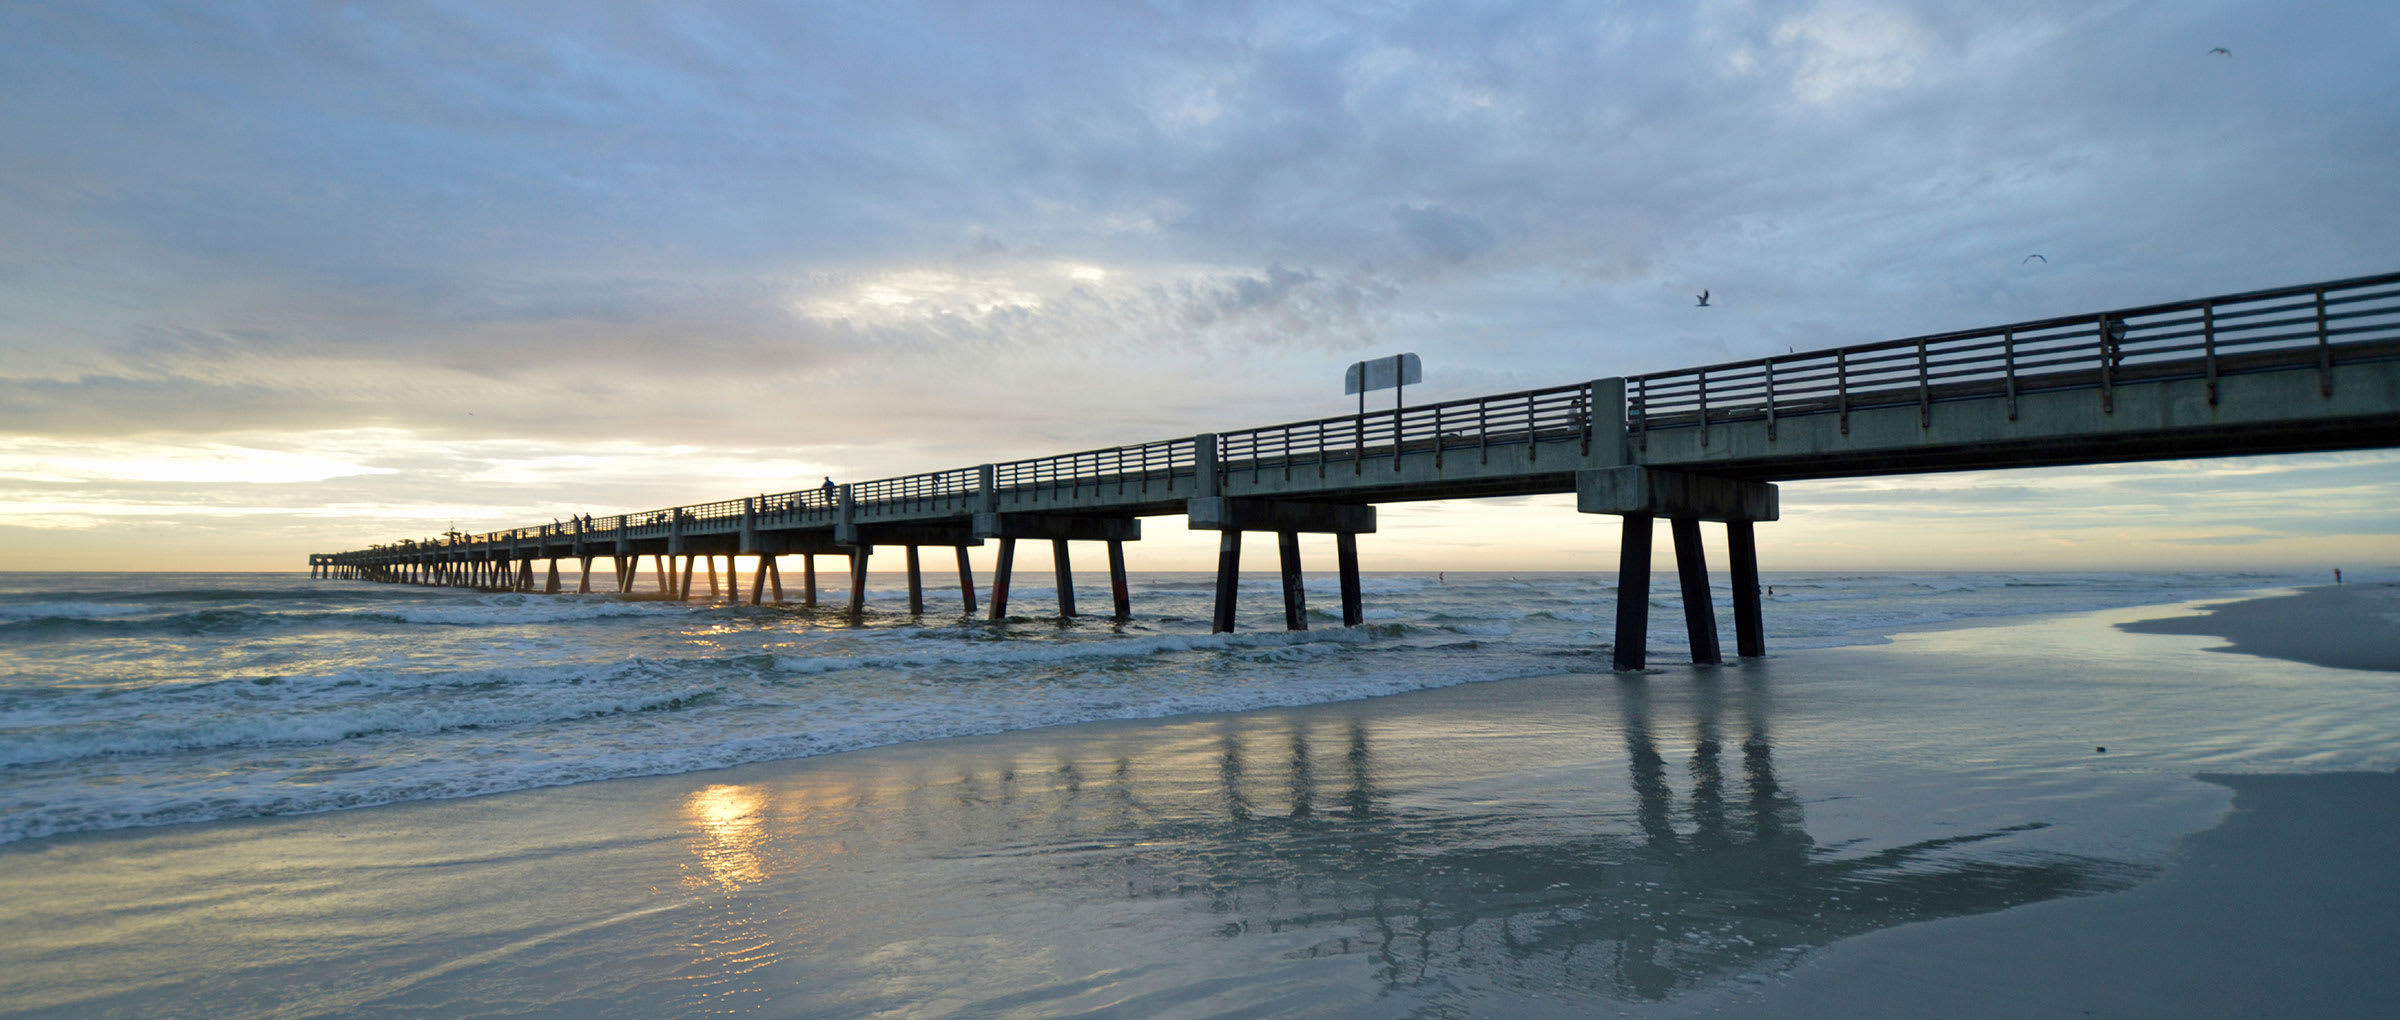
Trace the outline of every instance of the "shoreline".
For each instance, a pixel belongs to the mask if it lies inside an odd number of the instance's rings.
[[[2275,594],[2206,605],[2198,613],[2119,624],[2119,629],[2132,633],[2215,637],[2227,643],[2210,651],[2249,655],[2341,669],[2400,671],[2400,583],[2359,583],[2307,587],[2288,594]]]

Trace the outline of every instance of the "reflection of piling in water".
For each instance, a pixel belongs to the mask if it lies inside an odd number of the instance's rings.
[[[1315,795],[1315,783],[1308,739],[1305,728],[1295,727],[1291,734],[1291,756],[1290,817],[1301,820],[1312,814]]]
[[[1348,748],[1345,757],[1349,774],[1349,782],[1344,797],[1345,813],[1348,817],[1362,819],[1372,815],[1374,792],[1372,777],[1372,762],[1369,752],[1369,743],[1364,723],[1354,718],[1350,723]]]
[[[1724,807],[1719,718],[1719,677],[1713,673],[1695,676],[1694,688],[1698,694],[1695,715],[1695,745],[1688,769],[1692,784],[1691,800],[1694,829],[1692,843],[1696,849],[1707,850],[1723,847],[1730,842]]]
[[[1253,813],[1251,803],[1243,787],[1243,749],[1239,736],[1229,731],[1219,741],[1219,774],[1228,816],[1239,823],[1251,820]]]

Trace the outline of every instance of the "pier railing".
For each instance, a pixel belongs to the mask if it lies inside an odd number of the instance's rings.
[[[1384,459],[1396,464],[1403,453],[1431,451],[1439,464],[1455,450],[1488,459],[1490,449],[1576,438],[1586,451],[1593,432],[1591,385],[1583,383],[1382,411],[1374,411],[1219,434],[1219,465],[1229,473],[1247,470],[1255,477],[1270,469],[1287,473],[1300,466],[1324,472],[1341,468],[1362,474],[1370,462]]]
[[[1120,492],[1145,490],[1151,483],[1167,484],[1178,478],[1192,478],[1197,464],[1197,439],[1179,438],[994,464],[994,490],[1001,493],[1080,497],[1087,487],[1096,492],[1112,485]]]
[[[1628,425],[1637,442],[1655,430],[1763,420],[1771,437],[1779,419],[1815,414],[1837,414],[1845,431],[1852,411],[1915,404],[1926,421],[1935,403],[2002,396],[2013,419],[2021,394],[2074,389],[2099,389],[2105,407],[2118,383],[2205,379],[2213,401],[2217,378],[2227,375],[2314,365],[2329,388],[2332,366],[2339,360],[2391,357],[2400,343],[2400,273],[1953,332],[1628,377]]]
[[[1853,412],[1915,405],[1925,423],[1940,402],[2002,397],[2012,418],[2023,394],[2095,389],[2106,407],[2118,384],[2205,379],[2212,402],[2221,376],[2313,366],[2328,389],[2336,363],[2400,357],[2400,272],[1923,336],[1626,377],[1625,427],[1638,444],[1657,431],[1763,421],[1771,438],[1782,419],[1832,414],[1846,433]],[[845,510],[839,488],[829,486],[472,535],[457,534],[372,548],[383,551],[649,538],[743,526],[832,526],[847,512],[853,520],[965,515],[989,495],[1049,500],[1169,493],[1189,486],[1204,461],[1200,438],[1178,438],[854,483]],[[1213,459],[1219,474],[1345,470],[1360,474],[1413,453],[1490,459],[1492,450],[1524,447],[1527,460],[1538,459],[1544,444],[1571,442],[1588,454],[1601,413],[1592,384],[1579,383],[1381,411],[1335,416],[1217,434]]]

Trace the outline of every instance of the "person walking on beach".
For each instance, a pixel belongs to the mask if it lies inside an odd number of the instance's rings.
[[[2335,583],[2338,585],[2342,583],[2342,573],[2341,569],[2337,567],[2333,571]]]

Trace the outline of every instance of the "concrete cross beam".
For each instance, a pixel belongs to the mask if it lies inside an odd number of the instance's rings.
[[[833,543],[837,545],[910,546],[957,546],[978,547],[983,544],[983,537],[976,535],[966,521],[940,524],[837,524],[832,531]]]
[[[972,518],[971,535],[977,538],[1036,539],[1079,541],[1131,541],[1140,539],[1140,521],[1131,517],[1091,517],[1037,514],[976,513]]]
[[[1216,496],[1193,498],[1186,503],[1190,530],[1247,531],[1348,534],[1372,533],[1376,532],[1376,509],[1373,505],[1308,503],[1280,500]]]
[[[1580,513],[1634,515],[1710,521],[1773,521],[1779,518],[1778,489],[1771,483],[1670,471],[1638,466],[1627,466],[1579,471],[1576,476],[1577,503]]]

